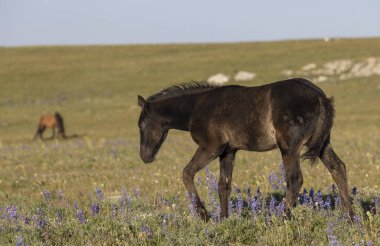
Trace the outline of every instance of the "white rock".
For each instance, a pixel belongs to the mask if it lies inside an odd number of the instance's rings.
[[[281,73],[286,76],[288,76],[288,77],[293,75],[293,71],[291,70],[283,70]]]
[[[207,82],[211,83],[220,84],[228,83],[229,81],[229,77],[226,75],[222,73],[218,73],[218,74],[213,75],[208,78],[207,81]]]
[[[308,71],[316,68],[318,66],[314,63],[310,63],[302,67],[303,72],[304,71]]]
[[[319,76],[313,80],[317,83],[324,82],[328,80],[328,77],[321,75]]]
[[[251,80],[256,77],[256,74],[251,72],[243,71],[238,71],[234,77],[234,81],[247,81]]]

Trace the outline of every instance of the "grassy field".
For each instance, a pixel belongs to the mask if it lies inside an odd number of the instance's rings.
[[[338,154],[346,163],[350,187],[357,187],[359,196],[354,198],[361,224],[352,225],[340,218],[339,209],[317,209],[300,205],[294,212],[295,219],[289,221],[268,211],[256,214],[249,213],[249,205],[242,212],[236,209],[230,219],[220,222],[216,219],[207,224],[192,216],[181,179],[182,169],[192,157],[196,147],[187,132],[171,131],[154,164],[144,165],[139,156],[139,136],[137,124],[140,109],[137,105],[137,95],[147,96],[171,85],[193,80],[205,80],[211,75],[221,72],[232,75],[236,70],[253,71],[258,75],[253,81],[240,83],[249,87],[287,78],[280,72],[286,69],[299,70],[306,64],[315,63],[320,66],[327,62],[342,59],[360,61],[369,57],[380,57],[380,38],[373,39],[335,40],[326,43],[321,40],[256,43],[171,45],[40,47],[0,48],[0,217],[0,244],[12,244],[21,240],[29,244],[175,244],[247,244],[278,245],[331,244],[338,241],[342,244],[380,244],[380,217],[374,208],[369,214],[362,210],[363,202],[376,207],[374,198],[380,196],[380,76],[374,76],[339,80],[336,76],[318,85],[330,96],[334,96],[336,116],[332,134],[332,144]],[[233,201],[243,200],[249,203],[248,187],[254,192],[260,187],[263,199],[269,200],[274,191],[267,179],[271,172],[279,173],[280,153],[276,150],[267,153],[238,152],[233,178],[234,185],[243,192],[234,191]],[[66,140],[32,141],[40,114],[56,112],[63,114],[68,135],[77,134],[82,137]],[[325,196],[331,194],[332,179],[321,163],[313,167],[303,162],[304,188],[320,190]],[[208,205],[212,205],[210,178],[203,170],[196,178],[200,193]],[[210,173],[218,176],[218,164],[214,161],[209,167]],[[100,211],[94,213],[94,204],[100,206]],[[64,220],[57,219],[57,214],[64,213]],[[86,221],[80,220],[82,211]],[[29,223],[24,223],[25,218],[31,219]]]

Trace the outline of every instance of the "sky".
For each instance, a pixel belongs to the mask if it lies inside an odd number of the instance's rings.
[[[227,42],[264,41],[297,39],[309,39],[329,37],[380,37],[380,0],[374,0],[236,0],[80,0],[0,0],[0,46],[15,46],[97,44],[139,44]]]

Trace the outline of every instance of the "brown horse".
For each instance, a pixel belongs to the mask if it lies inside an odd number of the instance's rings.
[[[38,125],[37,131],[34,137],[34,139],[36,139],[38,135],[40,139],[43,139],[43,134],[47,127],[52,129],[52,139],[55,138],[55,130],[57,127],[58,131],[58,138],[62,138],[65,139],[66,137],[64,125],[63,118],[60,113],[57,112],[53,115],[42,115],[40,118]]]
[[[161,145],[164,141],[170,129],[189,131],[198,148],[192,159],[184,169],[182,178],[188,193],[194,195],[197,213],[206,221],[210,218],[198,195],[193,181],[195,174],[206,166],[213,160],[219,157],[220,163],[220,173],[218,187],[221,207],[220,218],[228,218],[228,204],[230,195],[235,155],[238,150],[261,151],[266,151],[279,148],[281,152],[286,174],[286,184],[287,188],[285,196],[286,211],[290,216],[290,208],[296,205],[296,199],[303,182],[303,178],[300,167],[300,158],[308,159],[313,163],[320,158],[339,188],[343,208],[352,218],[354,214],[350,202],[345,165],[335,153],[330,143],[330,134],[333,124],[334,112],[332,100],[326,97],[323,91],[308,80],[296,78],[256,87],[247,87],[234,85],[220,86],[204,83],[192,83],[168,88],[150,97],[146,100],[138,95],[138,104],[142,110],[138,123],[140,131],[140,157],[146,163],[152,162]],[[306,152],[301,156],[302,147],[308,148]]]

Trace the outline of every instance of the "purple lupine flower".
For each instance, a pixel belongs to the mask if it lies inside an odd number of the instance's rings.
[[[281,187],[282,191],[286,191],[286,173],[283,160],[281,160],[280,163],[280,170],[281,180],[280,178],[281,183]]]
[[[57,193],[57,197],[61,202],[63,199],[63,191],[61,190],[60,189]]]
[[[239,188],[235,187],[235,192],[236,192],[238,196],[237,203],[237,207],[236,205],[238,214],[240,217],[244,208],[244,201],[241,194],[241,190]]]
[[[354,186],[352,189],[352,196],[355,196],[357,193],[357,187]]]
[[[277,215],[279,216],[284,214],[285,212],[285,203],[282,201],[277,207],[276,212],[277,210]]]
[[[53,196],[52,193],[44,188],[43,187],[42,194],[43,198],[45,202],[49,202],[51,201]]]
[[[367,240],[366,246],[373,246],[373,244],[371,240],[369,240],[368,242]]]
[[[276,201],[275,197],[271,195],[270,199],[269,210],[270,214],[276,214]]]
[[[100,188],[98,187],[97,186],[95,190],[96,194],[98,200],[103,200],[104,199],[104,195]]]
[[[86,220],[85,215],[83,210],[79,209],[77,212],[77,218],[80,224],[85,224],[86,222]]]
[[[339,246],[340,244],[338,240],[337,236],[334,235],[334,231],[333,230],[334,226],[332,222],[330,220],[328,223],[327,232],[327,236],[331,246]]]
[[[57,213],[57,218],[59,222],[63,222],[64,220],[64,214],[62,210],[58,210]]]
[[[231,215],[232,214],[234,209],[234,205],[232,200],[231,199],[228,203],[228,214]]]
[[[210,214],[212,219],[216,222],[220,222],[220,213],[221,209],[219,204],[214,204],[214,205],[211,209]]]
[[[24,219],[24,224],[26,225],[30,224],[30,218],[29,218],[25,216]]]
[[[147,224],[143,224],[141,228],[141,232],[149,239],[151,237],[152,233],[152,231],[145,225]]]
[[[29,245],[25,242],[23,240],[22,236],[16,236],[16,246],[27,246]]]
[[[136,199],[140,197],[140,190],[138,188],[134,188],[136,189],[133,189],[133,192]]]
[[[122,191],[122,195],[119,201],[120,205],[120,211],[123,212],[125,211],[126,207],[130,207],[132,200],[128,193],[127,192],[125,188],[123,188]]]
[[[272,190],[279,190],[278,179],[277,175],[273,172],[271,172],[268,178],[269,182],[269,183],[271,186]]]
[[[314,201],[317,203],[314,205],[318,205],[321,209],[322,208],[324,207],[323,196],[321,191],[319,189],[315,196]]]
[[[309,192],[309,196],[312,200],[314,197],[314,190],[312,187]]]
[[[197,216],[196,209],[196,200],[195,195],[193,192],[191,195],[187,192],[186,191],[186,196],[188,200],[189,204],[189,206],[188,204],[190,212],[194,218],[195,217]]]
[[[117,208],[116,204],[112,203],[111,206],[112,217],[116,217],[117,215]]]
[[[198,175],[197,180],[198,186],[201,186],[202,184],[201,178],[200,175]]]
[[[93,203],[91,207],[92,215],[95,216],[99,213],[100,209],[100,207],[98,203]]]
[[[13,206],[9,207],[8,206],[5,210],[8,215],[8,217],[15,220],[16,221],[18,217],[17,214],[17,207]]]
[[[327,209],[331,209],[331,197],[329,196],[327,196],[326,201],[324,203],[324,208]]]
[[[380,197],[376,196],[372,199],[374,199],[374,203],[376,211],[376,213],[380,213],[380,207],[379,198]]]
[[[252,210],[253,214],[257,214],[258,213],[260,209],[260,205],[258,196],[256,194],[251,204],[251,212]]]
[[[360,225],[361,223],[360,217],[356,215],[355,214],[353,218],[354,222],[355,222]]]
[[[40,209],[39,206],[36,211],[36,225],[37,229],[40,229],[44,227],[47,223],[42,213],[41,207]]]

